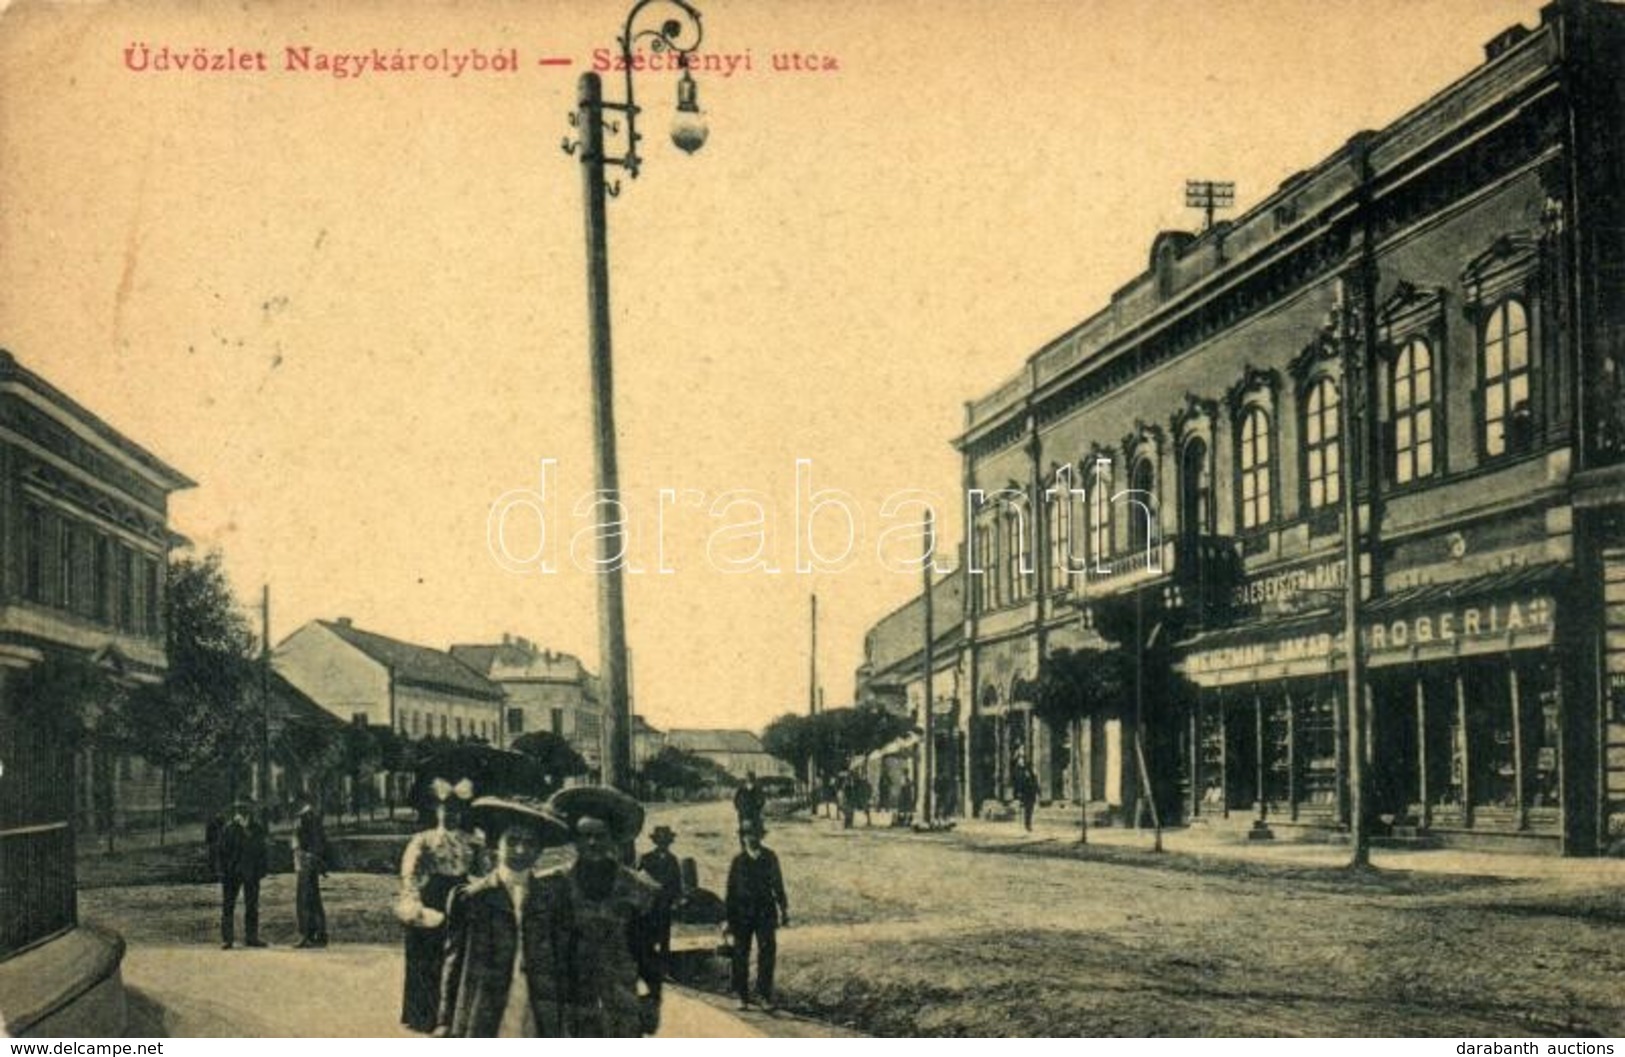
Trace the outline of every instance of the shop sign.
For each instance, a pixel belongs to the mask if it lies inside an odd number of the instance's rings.
[[[1555,602],[1545,595],[1505,601],[1452,606],[1367,625],[1362,632],[1368,656],[1376,659],[1418,647],[1500,639],[1508,635],[1550,632],[1555,615]],[[1340,631],[1323,631],[1196,652],[1187,656],[1182,667],[1190,675],[1310,661],[1328,662],[1343,652],[1343,637]]]
[[[1281,611],[1294,611],[1306,607],[1309,602],[1323,602],[1311,593],[1342,590],[1346,584],[1345,561],[1337,559],[1277,572],[1255,578],[1234,588],[1231,599],[1235,606],[1245,608],[1259,607]]]
[[[1194,675],[1227,670],[1308,660],[1327,661],[1334,653],[1334,643],[1340,651],[1342,637],[1340,633],[1319,632],[1286,638],[1215,649],[1195,653],[1186,658],[1185,667],[1187,674]]]
[[[1458,606],[1371,625],[1365,629],[1363,637],[1368,651],[1374,655],[1387,650],[1406,650],[1414,646],[1487,638],[1550,629],[1554,613],[1554,602],[1544,595],[1520,600],[1467,606]]]

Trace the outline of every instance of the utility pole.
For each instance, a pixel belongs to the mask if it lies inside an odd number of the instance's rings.
[[[1219,182],[1207,180],[1188,180],[1186,182],[1186,195],[1187,207],[1202,210],[1204,217],[1203,232],[1213,228],[1215,212],[1219,209],[1230,209],[1234,206],[1235,182]]]
[[[578,122],[584,197],[588,275],[589,338],[593,400],[595,486],[597,493],[597,605],[601,674],[604,696],[604,731],[608,749],[602,772],[603,784],[626,791],[629,787],[631,725],[626,666],[626,639],[622,569],[625,536],[618,511],[612,507],[620,501],[614,407],[608,261],[602,84],[597,73],[587,72],[580,77]]]
[[[934,547],[934,513],[928,506],[923,519],[924,559],[922,566],[922,595],[924,636],[923,653],[923,733],[921,790],[922,820],[929,829],[934,821],[934,742],[933,724],[934,700],[933,685],[934,663],[934,618],[932,600],[932,578]]]
[[[261,695],[259,772],[260,800],[262,811],[271,797],[270,750],[270,680],[271,658],[270,595],[268,584],[262,586],[262,648],[260,661]]]
[[[820,699],[817,674],[817,631],[818,611],[817,596],[815,591],[810,598],[810,629],[808,701],[809,717],[816,716],[820,710]],[[813,751],[809,754],[807,770],[808,795],[816,795],[816,784],[820,779],[815,741]]]

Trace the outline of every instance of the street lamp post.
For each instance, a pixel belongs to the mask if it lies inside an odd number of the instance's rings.
[[[597,529],[598,621],[608,754],[602,774],[603,783],[622,789],[631,788],[632,733],[621,565],[625,558],[624,532],[620,516],[616,432],[614,420],[606,208],[607,198],[619,194],[620,183],[606,183],[606,167],[617,166],[635,180],[641,165],[633,80],[635,46],[646,39],[652,52],[671,56],[681,73],[672,137],[677,147],[691,154],[704,143],[707,131],[697,100],[697,87],[688,70],[687,57],[698,47],[703,31],[699,12],[683,0],[640,0],[629,11],[619,42],[626,91],[623,102],[605,101],[600,76],[590,71],[579,78],[578,108],[569,119],[580,134],[580,141],[564,140],[564,152],[579,156],[583,179],[587,259],[589,339],[593,393],[594,451]],[[639,28],[639,17],[654,3],[672,9],[672,15],[653,28]],[[605,111],[618,112],[624,122],[624,153],[609,155],[605,138],[622,133],[621,122],[605,120]]]

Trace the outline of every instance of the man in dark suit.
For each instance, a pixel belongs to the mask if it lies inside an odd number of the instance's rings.
[[[733,800],[738,822],[742,827],[747,821],[761,822],[765,806],[765,795],[757,784],[754,771],[747,771],[745,782],[736,790]]]
[[[245,944],[249,947],[266,947],[259,935],[259,885],[267,870],[267,831],[255,816],[251,805],[240,801],[234,805],[232,818],[220,830],[214,855],[222,891],[221,937],[223,950],[234,947],[235,909],[239,891],[243,896]]]
[[[788,904],[778,859],[773,851],[762,844],[764,829],[760,821],[744,823],[739,833],[743,849],[734,857],[729,873],[726,892],[726,913],[728,930],[732,937],[732,984],[742,1010],[750,1006],[749,968],[750,946],[753,938],[757,948],[757,978],[756,995],[764,1009],[771,1011],[774,1007],[773,991],[776,956],[776,930],[780,925],[789,926]]]

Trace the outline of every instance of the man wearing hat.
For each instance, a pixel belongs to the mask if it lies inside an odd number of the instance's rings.
[[[561,932],[558,901],[549,899],[543,876],[533,872],[544,847],[566,844],[569,830],[544,803],[529,797],[514,796],[477,798],[470,809],[475,821],[496,844],[495,871],[452,892],[446,913],[446,941],[435,1035],[462,1037],[555,1037],[567,1034],[563,1018],[567,983],[566,951],[555,942]]]
[[[762,844],[765,829],[759,820],[741,824],[740,835],[742,849],[731,862],[726,891],[727,928],[732,937],[732,983],[742,1010],[750,1005],[749,968],[750,946],[753,937],[757,948],[757,981],[756,994],[764,1009],[774,1009],[773,993],[776,953],[776,930],[779,925],[789,926],[788,903],[778,859],[773,851]]]
[[[549,801],[553,812],[567,823],[575,842],[576,862],[568,869],[541,877],[549,904],[556,907],[554,948],[564,953],[562,976],[566,983],[565,1027],[571,1037],[635,1037],[653,1033],[658,1026],[661,996],[661,966],[654,953],[652,916],[662,891],[654,882],[620,864],[619,850],[633,843],[642,828],[645,812],[636,800],[612,788],[587,786],[562,790]]]
[[[652,942],[663,977],[669,964],[671,927],[674,908],[682,901],[684,895],[681,865],[670,849],[676,835],[669,826],[663,824],[654,828],[649,837],[656,847],[642,856],[638,863],[638,869],[661,887],[651,918]]]
[[[235,909],[238,893],[243,895],[245,944],[250,947],[266,947],[259,935],[259,892],[261,880],[267,872],[267,831],[255,815],[251,803],[239,801],[234,804],[231,819],[222,826],[218,838],[215,858],[222,892],[221,936],[223,950],[234,947]]]

